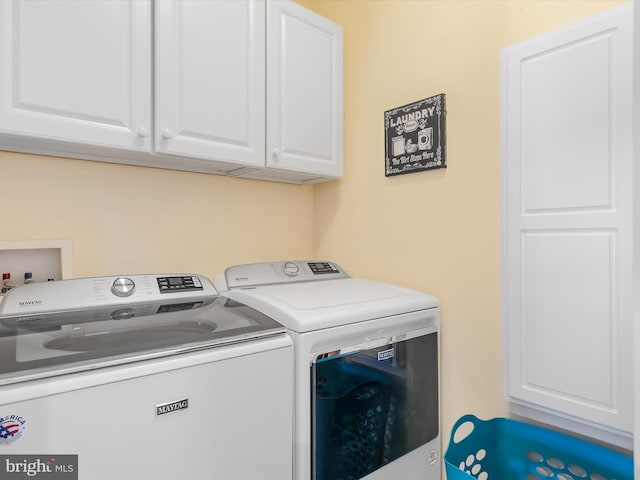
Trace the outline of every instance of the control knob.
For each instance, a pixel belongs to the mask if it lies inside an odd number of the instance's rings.
[[[126,278],[117,278],[113,283],[111,287],[111,292],[115,295],[119,297],[127,297],[133,294],[135,290],[135,284],[132,279]]]
[[[291,276],[296,276],[299,272],[299,268],[297,264],[293,262],[286,262],[283,267],[283,270],[286,275]]]

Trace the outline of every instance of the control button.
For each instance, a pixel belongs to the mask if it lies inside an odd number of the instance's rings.
[[[203,290],[203,286],[200,279],[198,277],[186,276],[178,276],[174,277],[158,277],[157,280],[158,286],[160,293],[176,293],[191,290]]]
[[[292,262],[286,262],[283,267],[283,270],[286,275],[291,276],[295,276],[299,273],[299,269],[298,265]]]
[[[331,264],[327,262],[318,262],[314,263],[309,263],[308,265],[314,274],[340,274],[339,270]]]
[[[111,292],[115,295],[119,297],[127,297],[133,294],[135,290],[135,284],[132,279],[126,278],[117,278],[113,283],[111,287]]]

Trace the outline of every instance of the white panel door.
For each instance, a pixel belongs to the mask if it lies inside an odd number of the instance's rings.
[[[507,395],[511,400],[551,411],[622,434],[632,431],[632,255],[631,52],[632,32],[630,5],[625,5],[509,48],[503,52],[503,319],[505,327],[505,366]]]
[[[149,1],[107,0],[76,1],[72,0],[1,0],[0,8],[0,130],[4,133],[146,151],[150,150],[150,112],[151,14]]]
[[[243,166],[264,167],[265,109],[265,2],[261,0],[189,0],[164,0],[156,2],[156,152],[236,163]]]
[[[342,42],[342,27],[290,1],[275,0],[268,3],[267,46],[267,167],[338,177],[342,175],[343,122],[342,91],[343,87]]]

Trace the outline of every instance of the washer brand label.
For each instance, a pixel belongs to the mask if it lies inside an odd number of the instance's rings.
[[[9,480],[30,479],[65,480],[78,480],[78,455],[0,455],[0,478]]]
[[[156,405],[156,415],[158,416],[170,413],[188,408],[189,404],[188,398],[172,402]]]
[[[38,299],[33,299],[35,300],[29,300],[21,301],[18,303],[19,307],[32,307],[39,306],[43,304],[43,301]]]
[[[26,425],[26,421],[23,417],[13,414],[0,416],[0,445],[8,445],[19,439],[24,432]]]
[[[378,361],[390,359],[394,357],[395,356],[395,352],[393,348],[390,349],[378,352],[377,357],[378,357]]]

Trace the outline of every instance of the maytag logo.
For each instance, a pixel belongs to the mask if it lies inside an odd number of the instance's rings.
[[[378,352],[377,356],[379,361],[390,359],[394,357],[395,353],[393,348],[390,349]]]
[[[43,304],[43,300],[39,300],[35,299],[37,300],[30,300],[20,301],[19,304],[20,307],[28,307],[39,306]]]
[[[170,413],[188,408],[189,404],[188,399],[184,399],[176,401],[166,403],[164,404],[156,405],[156,415],[158,416]]]

